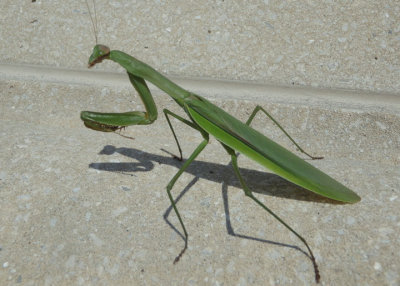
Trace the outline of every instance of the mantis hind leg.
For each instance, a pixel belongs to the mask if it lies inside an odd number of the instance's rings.
[[[246,195],[254,201],[270,214],[301,240],[304,244],[308,250],[310,255],[309,257],[313,263],[315,275],[316,282],[318,283],[320,279],[319,269],[312,251],[305,239],[300,235],[284,221],[277,215],[260,201],[254,196],[252,192],[247,186],[243,178],[240,173],[237,161],[237,155],[234,150],[227,146],[222,144],[225,149],[231,157],[233,169],[235,173],[239,180],[240,184]]]
[[[291,141],[299,150],[301,152],[309,157],[313,160],[318,159],[323,159],[323,157],[313,156],[308,153],[301,148],[296,142],[286,131],[267,111],[261,107],[262,106],[257,105],[250,116],[248,120],[246,121],[246,125],[250,125],[254,118],[256,114],[260,111],[262,111],[269,119],[273,121],[276,125]]]
[[[171,130],[178,148],[180,155],[179,157],[175,155],[172,156],[180,161],[182,161],[183,157],[182,156],[182,150],[181,148],[175,132],[171,123],[170,118],[169,120],[169,115],[174,117],[187,125],[197,130],[199,130],[199,128],[193,123],[174,113],[167,109],[163,109],[164,114],[167,120],[169,126]]]

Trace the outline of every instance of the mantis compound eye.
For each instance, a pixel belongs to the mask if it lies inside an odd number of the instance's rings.
[[[89,59],[88,67],[90,68],[91,67],[98,63],[102,62],[102,60],[108,58],[110,53],[110,48],[104,45],[96,45],[94,48],[92,53]]]

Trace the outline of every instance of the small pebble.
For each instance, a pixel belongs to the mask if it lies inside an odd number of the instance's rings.
[[[380,263],[379,262],[375,262],[374,267],[374,269],[378,271],[382,269],[382,267]]]

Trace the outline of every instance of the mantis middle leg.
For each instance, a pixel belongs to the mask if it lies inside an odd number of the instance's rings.
[[[180,161],[182,161],[183,157],[182,156],[182,151],[178,140],[172,125],[169,118],[169,115],[174,117],[192,128],[200,131],[200,129],[195,124],[184,118],[174,113],[167,109],[163,109],[164,114],[167,120],[169,126],[171,130],[175,140],[177,144],[180,155],[179,157],[174,155],[173,156]]]
[[[200,129],[193,123],[181,117],[166,109],[164,109],[164,113],[167,119],[169,125],[173,134],[179,150],[180,151],[181,161],[182,159],[182,152],[178,140],[170,122],[168,115],[172,116],[193,128],[199,131],[202,135],[204,139],[197,147],[185,162],[183,165],[167,185],[166,190],[172,206],[178,218],[184,232],[185,239],[185,243],[184,247],[174,261],[174,264],[177,263],[184,253],[187,248],[188,242],[188,234],[184,224],[171,193],[171,191],[175,183],[182,174],[187,168],[196,158],[201,152],[205,148],[209,141],[209,134]]]

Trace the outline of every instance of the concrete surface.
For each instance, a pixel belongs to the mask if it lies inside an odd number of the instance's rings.
[[[185,0],[162,1],[146,0],[139,1],[125,0],[114,1],[96,0],[99,43],[128,52],[166,73],[188,77],[202,77],[253,81],[281,85],[310,86],[326,88],[348,88],[368,91],[398,93],[400,86],[400,7],[398,0],[364,1],[299,1],[259,0],[250,2],[217,0],[211,1]],[[60,2],[38,0],[34,3],[28,1],[2,0],[0,6],[2,25],[7,28],[0,29],[0,37],[4,44],[0,45],[0,62],[9,63],[35,64],[82,69],[94,45],[95,39],[85,0]],[[117,69],[112,65],[102,65],[100,69]]]
[[[127,82],[126,76],[93,72],[70,72],[70,77],[78,80],[69,84],[51,82],[38,71],[35,75],[43,80],[14,80],[2,74],[1,89],[1,161],[0,280],[2,285],[306,285],[315,283],[311,261],[295,247],[305,250],[301,242],[255,204],[245,198],[230,167],[228,157],[214,140],[176,184],[174,196],[183,194],[178,204],[190,234],[189,248],[177,266],[171,263],[184,244],[176,230],[181,231],[165,192],[165,186],[181,165],[167,153],[176,153],[176,147],[163,116],[152,125],[128,128],[122,134],[136,138],[132,140],[113,134],[105,134],[85,129],[79,118],[79,111],[87,109],[115,111],[142,110],[140,101],[127,84],[117,85],[118,80]],[[273,113],[295,138],[312,153],[325,156],[324,160],[311,162],[355,190],[363,199],[355,205],[343,205],[322,199],[283,180],[243,157],[240,161],[244,175],[257,196],[280,215],[306,238],[313,249],[320,267],[323,285],[399,285],[399,246],[400,126],[398,103],[365,105],[350,103],[345,105],[338,100],[313,100],[313,90],[299,90],[264,86],[264,92],[269,101],[231,99],[208,96],[217,104],[244,120],[256,104],[261,104]],[[199,134],[181,125],[178,133],[186,157],[201,139]],[[277,130],[263,118],[258,118],[254,126],[289,148],[294,149]],[[179,112],[171,99],[156,92],[156,104]],[[94,74],[105,84],[81,84],[86,75],[89,81]],[[182,85],[192,90],[199,88],[184,79]],[[338,92],[334,99],[349,98],[353,95]],[[298,103],[299,97],[303,99],[303,106]]]
[[[173,192],[190,236],[188,249],[178,264],[171,264],[183,246],[180,226],[167,197],[165,187],[181,165],[169,155],[178,151],[161,111],[163,107],[181,113],[170,98],[152,87],[161,117],[152,125],[131,127],[121,132],[135,140],[85,129],[79,117],[80,110],[113,111],[144,110],[127,78],[116,65],[104,63],[96,70],[86,71],[85,66],[94,42],[86,7],[83,1],[26,1],[22,3],[6,0],[1,3],[0,55],[0,285],[314,285],[313,268],[302,243],[262,209],[244,196],[223,149],[213,140],[177,183]],[[228,1],[103,1],[97,0],[100,42],[131,53],[169,75],[184,87],[206,97],[242,120],[246,120],[257,103],[266,108],[304,148],[326,159],[310,162],[351,188],[363,198],[355,205],[340,204],[321,198],[283,180],[242,156],[239,161],[244,176],[258,197],[306,238],[313,250],[320,268],[322,285],[400,285],[400,194],[400,121],[399,6],[396,1],[360,1],[333,3],[327,1],[287,2],[261,1],[249,6]],[[294,146],[268,121],[261,116],[254,121],[254,127],[291,150]],[[175,121],[186,158],[200,141],[201,135]]]

